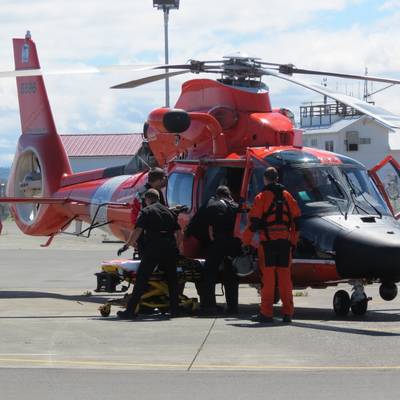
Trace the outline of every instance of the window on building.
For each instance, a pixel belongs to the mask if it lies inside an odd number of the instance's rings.
[[[346,149],[348,152],[353,151],[358,151],[358,147],[360,142],[359,135],[360,134],[356,131],[347,131],[346,134],[346,138],[345,143]]]
[[[360,138],[359,143],[362,144],[371,144],[371,138]]]
[[[327,151],[334,152],[334,141],[332,140],[328,140],[330,141],[325,141],[325,150]]]
[[[317,147],[318,145],[318,139],[316,138],[312,138],[311,141],[311,147]]]
[[[172,207],[178,205],[184,205],[191,209],[192,207],[192,196],[194,177],[192,174],[184,173],[172,173],[169,177],[168,181],[167,190],[167,201],[169,206]]]

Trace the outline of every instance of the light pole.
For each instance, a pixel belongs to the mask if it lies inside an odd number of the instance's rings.
[[[166,66],[169,62],[168,49],[168,30],[169,10],[174,9],[179,9],[179,0],[153,0],[153,6],[160,10],[163,10],[164,16],[164,32],[165,54],[165,62]],[[169,79],[170,78],[166,77],[165,82],[165,99],[166,107],[169,107],[170,103],[169,102]],[[168,73],[168,69],[166,69],[166,73]]]

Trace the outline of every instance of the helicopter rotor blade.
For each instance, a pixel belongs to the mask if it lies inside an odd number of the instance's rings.
[[[27,77],[33,76],[48,75],[64,75],[87,74],[105,73],[114,72],[130,72],[151,70],[158,69],[159,66],[154,64],[143,64],[141,65],[118,65],[98,67],[86,67],[75,69],[53,70],[31,69],[26,69],[6,71],[0,71],[0,78]]]
[[[112,86],[111,89],[122,89],[133,88],[149,83],[158,81],[166,78],[191,72],[190,70],[186,70],[184,71],[179,71],[164,73],[156,75],[149,76],[144,78],[133,80],[120,84]]]
[[[400,84],[400,80],[385,78],[366,75],[349,74],[332,72],[313,70],[303,69],[299,69],[290,64],[285,65],[279,65],[279,72],[285,74],[289,75],[296,74],[301,74],[316,75],[329,76],[341,78],[354,79],[372,81],[385,83]]]
[[[380,107],[378,107],[366,102],[350,96],[331,91],[325,87],[295,78],[269,69],[264,69],[265,75],[268,75],[291,82],[331,98],[343,104],[347,105],[372,118],[391,128],[400,128],[400,116],[394,114]]]
[[[29,70],[24,70],[4,71],[0,71],[0,78],[4,78],[21,77],[35,76],[42,75],[43,73],[41,69],[31,69]]]

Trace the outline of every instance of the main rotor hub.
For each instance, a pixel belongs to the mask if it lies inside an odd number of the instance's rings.
[[[247,79],[260,78],[264,75],[262,65],[257,61],[261,59],[256,57],[251,57],[243,53],[238,52],[233,54],[229,55],[223,57],[222,71],[223,77],[227,78],[243,80]]]

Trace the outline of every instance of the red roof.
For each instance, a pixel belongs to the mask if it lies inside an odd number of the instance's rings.
[[[60,135],[62,142],[69,157],[107,156],[131,156],[135,154],[142,144],[142,136],[139,134],[74,134],[70,135]]]

